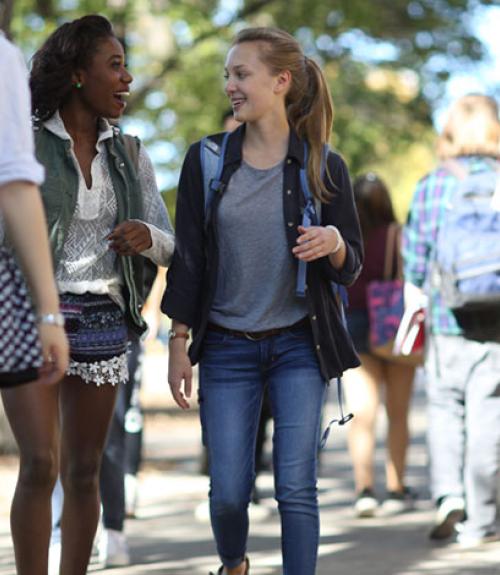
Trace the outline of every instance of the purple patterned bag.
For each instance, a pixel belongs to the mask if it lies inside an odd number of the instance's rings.
[[[399,225],[391,224],[388,229],[386,243],[384,269],[384,279],[372,281],[367,285],[367,303],[369,319],[369,334],[370,352],[374,355],[383,359],[415,366],[422,363],[422,353],[405,355],[394,353],[394,342],[404,311],[404,284],[401,271],[402,267],[401,258],[399,254]]]
[[[371,281],[367,288],[367,296],[370,328],[369,332],[370,344],[372,353],[383,353],[384,356],[388,355],[392,355],[392,346],[404,311],[403,281],[399,279],[392,280]],[[388,346],[387,353],[384,351]]]

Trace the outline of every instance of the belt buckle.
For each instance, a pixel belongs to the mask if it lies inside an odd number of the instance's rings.
[[[253,342],[257,342],[262,340],[267,336],[264,334],[256,337],[252,335],[251,336],[251,332],[243,332],[245,338]]]

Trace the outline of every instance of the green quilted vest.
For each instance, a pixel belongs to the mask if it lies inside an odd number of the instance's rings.
[[[46,179],[40,190],[45,208],[54,267],[56,269],[60,259],[70,223],[76,208],[78,189],[78,176],[71,152],[69,141],[63,140],[42,126],[36,126],[34,133],[37,160],[46,168]],[[107,151],[109,171],[112,181],[117,203],[117,224],[129,219],[143,219],[143,208],[140,184],[133,160],[128,156],[123,137],[118,128],[113,128],[114,137],[104,141]],[[140,314],[143,303],[143,256],[118,256],[122,275],[124,280],[124,297],[126,304],[126,319],[131,329],[140,334],[145,331],[146,325]]]

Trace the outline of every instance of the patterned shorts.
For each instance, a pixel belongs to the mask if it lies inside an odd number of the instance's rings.
[[[38,369],[43,363],[42,353],[35,321],[35,317],[22,273],[10,251],[4,248],[0,248],[0,387],[9,387],[35,380],[38,376]]]
[[[106,295],[97,295],[86,293],[81,295],[64,293],[60,297],[60,305],[66,321],[65,325],[70,347],[70,363],[68,374],[80,376],[85,382],[100,385],[109,383],[113,385],[128,380],[127,356],[128,342],[128,334],[123,313],[119,306]]]

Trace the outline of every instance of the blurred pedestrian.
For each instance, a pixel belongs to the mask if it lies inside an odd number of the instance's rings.
[[[176,215],[176,247],[162,308],[173,320],[169,346],[169,382],[173,396],[180,407],[187,410],[191,393],[192,365],[200,361],[199,401],[202,426],[210,461],[210,505],[212,526],[222,564],[218,574],[239,575],[250,573],[247,555],[248,509],[255,471],[255,443],[264,389],[267,384],[274,421],[273,464],[278,505],[282,521],[283,570],[289,575],[311,575],[315,572],[319,533],[319,520],[316,479],[321,412],[328,380],[359,363],[347,332],[343,329],[329,281],[352,283],[361,268],[362,242],[347,168],[339,155],[329,151],[324,178],[321,168],[323,152],[331,134],[332,104],[325,78],[316,63],[304,55],[298,41],[282,30],[267,28],[249,28],[236,35],[225,64],[226,90],[236,119],[244,124],[229,135],[218,193],[205,213],[199,143],[192,145],[186,156],[179,184]],[[300,169],[305,165],[315,199],[321,204],[320,225],[302,226],[303,191],[300,179]],[[306,298],[296,296],[297,262],[308,262]],[[188,354],[185,347],[192,327],[193,341]],[[222,145],[221,133],[212,142]],[[309,160],[306,164],[305,148],[309,149]]]
[[[374,461],[376,438],[376,425],[381,397],[383,394],[387,417],[387,447],[385,481],[387,494],[384,503],[384,512],[394,513],[409,510],[413,505],[414,495],[404,482],[406,454],[409,439],[408,418],[415,368],[400,363],[395,359],[385,359],[371,353],[369,339],[369,319],[367,297],[367,287],[370,282],[384,279],[386,253],[393,253],[391,268],[394,280],[399,268],[399,232],[389,192],[385,183],[375,174],[369,173],[356,179],[353,186],[354,195],[364,239],[365,263],[362,271],[355,284],[348,289],[349,305],[347,312],[348,327],[361,360],[361,366],[346,373],[344,377],[345,388],[349,409],[356,415],[349,427],[349,448],[354,470],[355,487],[357,495],[354,507],[357,515],[361,517],[372,517],[380,504],[375,492]],[[390,242],[397,244],[389,246]]]
[[[438,144],[439,166],[420,180],[415,191],[404,235],[405,278],[428,294],[430,302],[428,331],[430,335],[425,364],[427,378],[428,410],[428,435],[432,495],[437,505],[436,523],[430,533],[431,539],[447,539],[453,535],[455,525],[465,518],[458,537],[459,545],[466,547],[480,545],[496,532],[498,478],[500,470],[500,305],[498,296],[500,260],[495,252],[499,229],[500,180],[499,176],[500,128],[497,103],[491,98],[480,95],[470,95],[458,99],[450,108]],[[492,304],[473,306],[471,312],[457,308],[452,311],[444,268],[440,264],[444,250],[461,250],[467,244],[469,267],[483,248],[491,262],[493,273],[488,280],[488,287],[497,287],[497,298],[492,294],[487,300]],[[441,232],[461,210],[470,208],[475,212],[456,231],[462,234],[460,242]],[[488,215],[490,238],[483,239],[481,226],[483,215]],[[463,190],[472,182],[473,186],[464,197]],[[460,281],[459,271],[454,271],[455,279]],[[490,194],[480,200],[486,190]],[[463,279],[474,276],[468,272]]]
[[[122,114],[132,78],[125,67],[123,49],[105,17],[87,16],[63,25],[52,34],[34,56],[30,81],[33,95],[33,113],[36,121],[35,146],[38,159],[45,167],[47,177],[41,189],[46,212],[57,283],[70,344],[70,366],[60,386],[50,387],[33,386],[9,397],[9,409],[24,413],[17,428],[26,484],[35,486],[38,497],[37,513],[32,516],[20,513],[13,533],[18,575],[46,572],[50,529],[50,496],[60,468],[64,497],[62,529],[61,573],[82,574],[86,572],[99,514],[98,478],[101,456],[119,384],[127,382],[127,327],[139,333],[146,329],[140,313],[142,283],[142,258],[130,258],[140,254],[166,266],[173,249],[173,237],[165,208],[157,189],[151,164],[142,146],[137,148],[139,169],[137,176],[123,137],[104,118],[118,119]]]
[[[124,525],[127,514],[134,515],[137,503],[138,492],[137,477],[141,461],[143,419],[139,396],[142,377],[142,368],[144,353],[144,345],[139,336],[130,331],[128,361],[129,379],[128,384],[120,387],[103,454],[100,476],[100,491],[102,506],[102,520],[104,529],[99,540],[99,560],[106,567],[124,566],[130,564],[130,555],[127,541],[124,531]],[[145,265],[144,294],[146,298],[143,311],[148,323],[148,338],[155,338],[157,333],[160,300],[165,286],[165,268],[158,268],[148,261]]]

